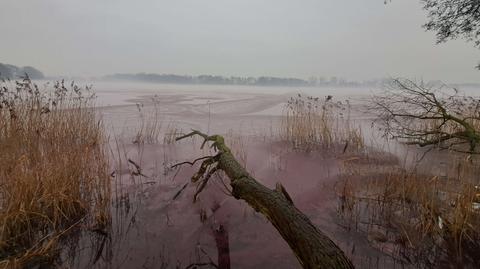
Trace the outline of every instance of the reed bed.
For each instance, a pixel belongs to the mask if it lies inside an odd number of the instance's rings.
[[[2,81],[0,91],[0,268],[23,268],[34,264],[54,262],[58,257],[60,242],[64,236],[81,225],[100,230],[109,225],[110,187],[107,154],[104,147],[105,137],[103,125],[94,112],[94,98],[89,87],[81,88],[73,84],[67,85],[62,81],[40,88],[27,77],[20,81]]]
[[[311,151],[319,148],[326,149],[333,149],[341,147],[345,150],[356,150],[364,148],[364,142],[360,128],[354,124],[350,117],[350,105],[348,101],[344,102],[334,102],[332,96],[327,96],[324,100],[317,97],[305,96],[299,94],[295,97],[292,97],[287,103],[285,108],[280,130],[280,137],[285,140],[290,142],[296,149]]]
[[[480,262],[480,190],[478,186],[478,171],[480,163],[477,159],[465,158],[465,156],[451,155],[451,160],[447,164],[446,171],[439,174],[422,172],[415,169],[407,169],[400,165],[382,164],[381,159],[376,163],[370,162],[359,165],[353,160],[344,163],[342,183],[337,186],[339,197],[339,212],[348,227],[365,233],[371,244],[395,258],[418,267],[435,268],[441,267],[460,268],[474,268]],[[430,166],[435,167],[434,163],[430,162]]]

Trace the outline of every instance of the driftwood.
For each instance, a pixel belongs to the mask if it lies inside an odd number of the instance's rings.
[[[282,184],[277,184],[276,189],[272,190],[261,184],[250,175],[235,158],[229,148],[225,145],[223,137],[218,135],[210,136],[195,130],[190,133],[177,138],[176,141],[197,135],[203,137],[202,149],[209,141],[217,154],[214,156],[204,157],[198,172],[192,178],[192,182],[199,182],[194,201],[206,185],[211,176],[217,171],[222,170],[229,178],[233,196],[237,199],[245,200],[253,208],[265,216],[274,226],[293,251],[303,268],[354,268],[351,262],[337,245],[323,233],[301,212],[296,208]]]

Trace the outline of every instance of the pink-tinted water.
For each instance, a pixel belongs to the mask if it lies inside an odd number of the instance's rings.
[[[112,212],[113,225],[108,238],[101,238],[87,232],[78,238],[79,246],[71,260],[73,268],[186,268],[191,264],[217,263],[217,248],[212,230],[222,225],[228,231],[231,264],[233,268],[300,268],[299,263],[287,245],[269,222],[261,215],[253,211],[245,202],[236,200],[228,194],[228,188],[223,185],[220,176],[215,176],[197,202],[193,203],[196,184],[190,184],[174,199],[199,166],[184,166],[179,170],[170,168],[174,163],[190,160],[213,153],[206,150],[199,150],[200,140],[188,140],[170,145],[162,138],[175,128],[185,131],[194,128],[205,132],[225,135],[238,158],[244,161],[248,171],[269,188],[274,188],[276,182],[281,182],[293,198],[295,205],[340,246],[359,268],[390,268],[401,267],[390,258],[374,248],[359,234],[348,231],[340,226],[336,212],[337,198],[334,188],[337,181],[342,156],[328,151],[320,151],[309,153],[295,151],[276,137],[282,106],[292,93],[229,92],[207,91],[194,93],[171,90],[148,89],[140,94],[126,94],[120,103],[99,108],[110,136],[112,152],[112,168],[115,172],[115,199]],[[149,121],[154,112],[158,114],[162,125],[160,139],[156,143],[134,144],[135,136],[147,116]],[[135,168],[127,162],[128,158],[139,165],[144,176],[131,175]],[[335,90],[317,91],[317,96],[335,95]],[[356,121],[365,120],[362,114],[356,114]],[[103,95],[103,102],[107,102],[111,92]]]

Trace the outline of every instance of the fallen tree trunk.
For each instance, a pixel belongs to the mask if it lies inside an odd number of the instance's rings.
[[[277,188],[272,190],[259,183],[242,167],[234,157],[230,149],[225,145],[223,137],[218,135],[209,136],[198,131],[194,131],[176,139],[176,141],[197,135],[203,137],[202,149],[207,142],[212,142],[211,146],[218,152],[215,156],[205,157],[196,160],[203,160],[198,172],[192,178],[193,183],[199,181],[199,186],[194,196],[194,200],[204,188],[212,175],[219,170],[224,171],[229,178],[233,196],[237,199],[245,200],[253,208],[262,214],[270,221],[290,247],[296,256],[303,268],[354,268],[351,262],[340,248],[329,238],[313,225],[307,217],[295,207],[290,197],[281,184],[277,184]],[[189,164],[194,165],[195,161]]]

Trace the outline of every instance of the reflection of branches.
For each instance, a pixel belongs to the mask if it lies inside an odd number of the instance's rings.
[[[218,268],[218,267],[215,263],[211,262],[208,262],[204,263],[193,263],[187,266],[185,269],[198,268],[205,266],[214,267],[214,268]]]
[[[444,86],[435,89],[424,84],[405,79],[394,79],[384,93],[373,97],[370,108],[376,113],[386,135],[399,139],[408,144],[418,145],[422,147],[429,146],[435,146],[441,149],[447,149],[459,152],[470,153],[480,153],[477,149],[480,139],[480,99],[469,97],[461,96],[456,89],[451,89]]]

